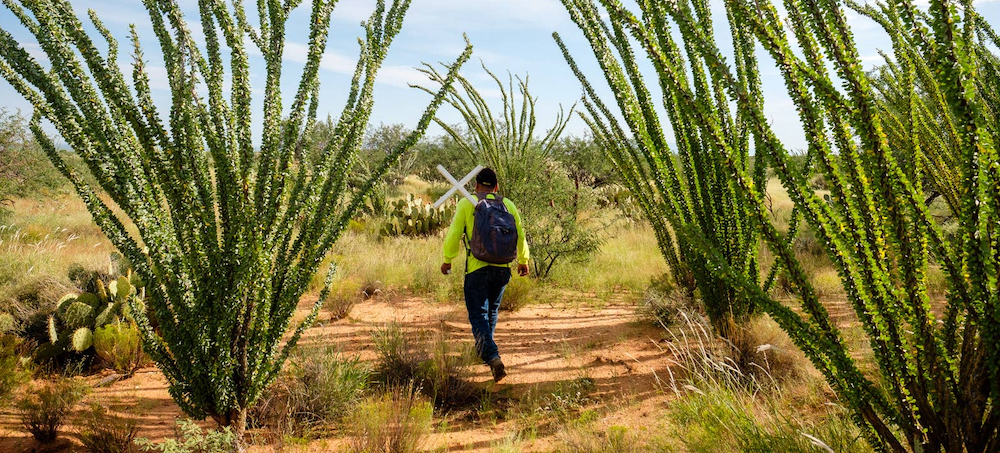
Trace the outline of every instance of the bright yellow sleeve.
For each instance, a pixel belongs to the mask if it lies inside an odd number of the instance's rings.
[[[458,202],[455,215],[445,237],[443,248],[443,253],[444,263],[451,263],[454,258],[457,257],[460,251],[462,237],[466,229],[466,220],[469,216],[469,212],[472,208],[472,204],[467,200],[463,198]]]
[[[510,212],[515,219],[516,227],[518,236],[517,257],[517,264],[527,264],[530,258],[530,251],[526,240],[526,236],[521,216],[515,204],[508,199],[504,199]]]

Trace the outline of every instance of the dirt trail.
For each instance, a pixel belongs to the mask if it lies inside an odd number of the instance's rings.
[[[496,338],[508,370],[507,379],[491,389],[513,400],[583,377],[590,378],[595,385],[587,409],[594,409],[603,424],[634,426],[649,426],[667,399],[659,379],[669,380],[667,353],[663,348],[664,331],[649,324],[636,321],[634,305],[609,305],[599,309],[583,303],[528,306],[516,312],[501,312]],[[356,305],[346,319],[331,322],[324,312],[318,323],[303,335],[302,345],[334,345],[344,352],[369,360],[375,358],[370,332],[394,320],[408,332],[423,335],[441,332],[456,341],[472,340],[466,313],[463,305],[430,303],[418,298],[375,298]],[[164,378],[154,367],[140,371],[135,377],[95,390],[83,404],[98,403],[142,419],[140,436],[156,439],[171,435],[175,419],[185,417],[168,395]],[[435,451],[490,451],[491,444],[501,440],[516,429],[515,420],[484,420],[466,417],[446,417],[447,424],[438,424],[425,447]],[[32,451],[33,444],[8,412],[0,420],[0,452]],[[344,443],[337,439],[321,439],[289,450],[296,451],[338,451]],[[547,450],[553,442],[553,433],[541,432],[536,440],[524,446],[527,450]],[[490,383],[488,367],[477,367],[474,379],[486,388]],[[72,439],[74,427],[63,430]],[[96,383],[101,377],[88,378]]]

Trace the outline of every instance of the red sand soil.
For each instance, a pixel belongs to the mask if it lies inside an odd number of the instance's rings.
[[[487,367],[477,367],[473,380],[495,392],[513,400],[554,387],[559,383],[583,377],[592,379],[597,389],[589,396],[593,403],[586,408],[596,410],[601,424],[635,427],[655,425],[657,414],[670,397],[667,352],[664,346],[665,332],[647,322],[637,321],[634,305],[614,304],[597,308],[579,301],[532,305],[515,312],[502,312],[495,336],[509,373],[500,385],[493,385]],[[455,341],[470,341],[471,335],[464,306],[460,303],[439,304],[412,297],[386,297],[362,302],[353,308],[348,318],[337,321],[322,318],[303,335],[302,345],[334,345],[346,354],[356,354],[366,361],[375,358],[370,332],[392,321],[398,322],[406,331],[424,335],[442,332]],[[172,435],[175,421],[185,416],[167,393],[167,382],[157,369],[151,367],[140,371],[133,377],[94,390],[77,409],[96,403],[140,419],[140,436],[155,440]],[[435,414],[435,428],[424,448],[436,451],[490,451],[491,444],[500,441],[517,429],[515,420],[491,420]],[[73,425],[62,428],[63,442],[52,449],[38,447],[8,410],[0,419],[0,452],[82,451]],[[291,451],[341,451],[345,441],[336,437],[285,448]],[[552,449],[555,438],[551,432],[541,432],[536,439],[521,446],[530,452]],[[106,376],[87,377],[88,383],[97,384]],[[253,451],[271,451],[272,447],[256,446]],[[208,420],[203,426],[213,427]]]

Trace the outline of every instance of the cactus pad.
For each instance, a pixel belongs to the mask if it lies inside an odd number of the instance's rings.
[[[86,326],[91,324],[95,316],[95,309],[90,305],[83,303],[78,300],[70,304],[62,317],[62,320],[68,327],[73,329]]]
[[[87,327],[82,327],[75,330],[71,339],[71,348],[77,352],[82,352],[90,348],[93,344],[93,333],[91,329]]]

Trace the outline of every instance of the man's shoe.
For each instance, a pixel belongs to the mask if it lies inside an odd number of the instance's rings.
[[[498,382],[506,376],[505,367],[500,357],[497,357],[487,362],[491,369],[494,382]]]

